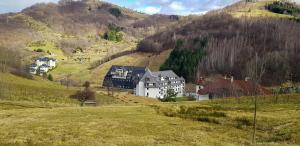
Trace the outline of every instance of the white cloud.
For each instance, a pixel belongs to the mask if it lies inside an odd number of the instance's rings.
[[[160,12],[161,8],[150,6],[147,7],[143,10],[142,11],[148,14],[155,14]]]
[[[182,11],[186,9],[183,4],[182,2],[177,1],[173,1],[169,6],[172,10],[177,11]]]

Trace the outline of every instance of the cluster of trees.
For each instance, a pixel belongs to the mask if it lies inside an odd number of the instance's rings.
[[[207,38],[207,44],[204,48],[205,56],[199,61],[196,71],[195,69],[196,76],[195,78],[211,74],[224,74],[231,75],[238,79],[245,79],[248,75],[249,66],[253,65],[256,52],[258,55],[258,59],[260,62],[264,61],[264,73],[262,77],[262,83],[266,85],[279,84],[287,80],[300,81],[300,69],[297,64],[300,60],[300,44],[299,40],[300,36],[300,24],[296,21],[287,19],[267,18],[262,19],[258,18],[233,18],[231,15],[223,13],[212,13],[203,16],[197,20],[182,27],[156,34],[147,38],[141,42],[138,49],[142,51],[155,52],[165,50],[163,49],[175,48],[177,40],[192,40],[196,38]],[[150,45],[141,45],[146,42],[155,42],[157,48],[153,49]],[[180,52],[176,58],[183,58],[179,60],[185,60],[186,53]],[[183,47],[183,50],[195,50],[191,47]],[[188,41],[187,45],[193,46],[193,41]],[[174,66],[182,66],[177,62]],[[173,54],[169,57],[172,58]]]
[[[198,64],[201,60],[204,55],[205,55],[203,48],[206,46],[207,40],[205,39],[196,38],[192,40],[185,40],[187,41],[181,40],[177,40],[176,45],[174,49],[171,53],[169,58],[167,59],[165,63],[161,65],[160,70],[172,70],[177,74],[184,77],[187,81],[194,81],[195,79],[195,73],[197,68],[196,68]],[[189,49],[184,47],[189,47],[187,46],[192,47]]]
[[[21,72],[22,70],[22,64],[20,55],[18,51],[14,49],[10,49],[2,47],[0,47],[0,72]]]
[[[283,1],[274,1],[273,3],[269,4],[268,4],[264,7],[270,11],[275,12],[273,13],[288,14],[292,15],[295,14],[300,13],[300,8],[298,8],[296,4],[293,3],[286,0],[281,0]]]
[[[121,27],[117,26],[113,24],[109,24],[108,29],[108,33],[107,31],[104,35],[104,39],[111,41],[115,41],[118,42],[122,41],[123,37],[122,30],[124,29]]]

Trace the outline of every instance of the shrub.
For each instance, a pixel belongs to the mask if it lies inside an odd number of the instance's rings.
[[[167,93],[164,98],[160,98],[158,99],[162,102],[176,102],[175,96],[176,98],[177,94],[173,89],[169,89],[168,88]]]
[[[124,29],[121,27],[119,27],[113,24],[110,24],[108,27],[109,30],[104,34],[103,38],[107,40],[119,42],[122,41],[123,37],[123,34],[120,32]]]
[[[71,95],[71,99],[72,98],[79,100],[81,102],[81,106],[83,106],[84,102],[88,100],[95,100],[95,92],[91,90],[90,86],[90,82],[86,81],[83,85],[84,88],[85,86],[85,89],[81,91],[77,91],[75,95]]]
[[[213,123],[216,124],[220,124],[220,123],[217,119],[213,118],[205,117],[197,117],[195,120],[203,122]]]
[[[113,8],[109,9],[109,12],[116,17],[120,17],[122,14],[121,10],[117,8]]]
[[[40,48],[33,50],[36,52],[44,52],[44,50]]]
[[[48,76],[48,80],[53,81],[53,77],[50,73]]]
[[[246,117],[239,117],[235,118],[236,123],[237,121],[236,126],[237,128],[241,128],[243,126],[251,126],[252,124],[251,120]]]
[[[270,4],[266,5],[266,9],[275,13],[285,14],[286,13],[291,15],[293,14],[300,13],[300,9],[294,4],[289,2],[280,1],[276,1]]]

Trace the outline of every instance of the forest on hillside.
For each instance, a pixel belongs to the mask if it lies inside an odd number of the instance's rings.
[[[175,45],[178,40],[184,40],[188,42],[196,38],[207,38],[208,41],[204,51],[206,55],[199,61],[195,67],[195,72],[187,78],[197,79],[202,76],[213,74],[224,74],[231,75],[238,79],[244,79],[247,75],[247,69],[254,61],[254,57],[257,52],[259,58],[259,62],[264,63],[265,72],[262,78],[263,84],[270,85],[279,84],[287,80],[300,81],[300,70],[298,63],[300,60],[300,44],[299,40],[300,36],[300,23],[294,20],[274,18],[250,18],[246,17],[242,18],[233,18],[231,15],[223,13],[212,13],[206,15],[195,21],[182,27],[169,31],[156,34],[147,38],[140,42],[139,47],[139,51],[152,52],[159,52],[165,49],[175,48]],[[195,50],[196,46],[191,43],[185,43],[184,49],[189,50]]]

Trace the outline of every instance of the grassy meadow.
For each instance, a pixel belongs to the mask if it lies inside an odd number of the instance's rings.
[[[274,2],[274,0],[261,0],[254,3],[249,3],[241,2],[237,4],[232,5],[225,9],[225,11],[229,13],[233,16],[239,18],[244,16],[251,17],[263,17],[284,18],[293,18],[293,16],[284,14],[280,14],[271,12],[265,9],[265,6],[266,4]]]
[[[32,107],[66,107],[66,106],[70,107],[79,106],[79,101],[70,98],[71,95],[75,94],[76,90],[77,91],[82,89],[79,87],[71,87],[67,88],[66,86],[62,86],[55,82],[51,82],[46,79],[39,77],[34,77],[34,79],[27,79],[10,74],[6,73],[0,73],[0,106],[4,105],[0,109],[2,108],[6,109],[6,106],[11,107],[17,107],[21,108]],[[98,105],[117,104],[124,103],[115,98],[108,96],[103,93],[96,92],[96,98]]]
[[[245,97],[237,99],[221,99],[212,101],[198,102],[186,102],[166,103],[150,102],[146,104],[122,104],[120,101],[117,105],[112,103],[106,105],[94,107],[64,106],[46,106],[25,101],[16,101],[0,100],[0,145],[34,146],[35,145],[82,145],[84,146],[101,145],[187,145],[226,146],[239,145],[251,145],[253,106],[253,98],[249,97]],[[292,94],[290,95],[282,95],[275,97],[259,97],[258,102],[258,112],[257,141],[258,145],[266,146],[270,145],[283,146],[292,146],[300,144],[300,116],[299,112],[300,108],[300,94]],[[119,93],[116,98],[121,99]]]

